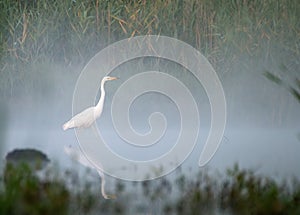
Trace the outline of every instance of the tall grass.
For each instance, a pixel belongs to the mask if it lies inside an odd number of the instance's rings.
[[[92,56],[104,47],[118,40],[139,35],[155,34],[175,37],[189,43],[206,55],[217,70],[229,65],[241,55],[256,56],[260,55],[271,56],[274,47],[285,55],[293,56],[293,59],[299,59],[300,7],[297,0],[282,1],[274,0],[253,1],[239,0],[180,0],[170,1],[158,0],[152,1],[140,0],[134,1],[118,0],[113,2],[104,0],[68,0],[36,1],[18,0],[14,1],[4,0],[0,2],[0,29],[0,64],[1,88],[6,90],[12,87],[13,83],[24,77],[24,65],[46,61],[52,63],[65,65],[84,64]]]

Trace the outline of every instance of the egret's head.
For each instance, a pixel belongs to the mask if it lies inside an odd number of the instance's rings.
[[[105,76],[103,79],[103,81],[109,81],[119,79],[117,77]]]

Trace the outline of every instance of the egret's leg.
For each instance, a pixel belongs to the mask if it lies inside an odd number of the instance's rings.
[[[116,197],[117,196],[113,195],[106,194],[105,189],[105,185],[106,181],[105,180],[105,176],[103,172],[102,171],[103,168],[100,163],[97,164],[101,166],[99,167],[102,169],[96,169],[101,179],[101,192],[102,196],[106,199],[115,199]],[[91,126],[93,131],[96,136],[97,134],[96,122],[94,122]]]
[[[102,196],[106,199],[115,199],[116,197],[117,196],[113,195],[106,194],[105,189],[105,177],[104,173],[100,170],[97,169],[97,171],[101,179],[101,192]]]
[[[91,126],[93,131],[96,136],[97,134],[96,122],[94,122]]]

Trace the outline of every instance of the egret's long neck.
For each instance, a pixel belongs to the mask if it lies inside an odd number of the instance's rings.
[[[96,106],[95,112],[97,113],[101,113],[102,111],[105,97],[105,93],[104,86],[105,81],[103,80],[101,83],[101,95],[99,100]]]

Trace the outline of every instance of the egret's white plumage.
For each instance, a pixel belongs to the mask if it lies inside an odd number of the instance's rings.
[[[66,130],[72,128],[86,128],[91,126],[95,121],[98,117],[100,117],[102,112],[104,103],[105,95],[104,85],[106,81],[115,80],[118,78],[114,77],[106,76],[102,79],[101,84],[101,96],[96,106],[93,106],[86,109],[80,113],[76,115],[63,125],[63,130]]]
[[[96,106],[93,106],[86,109],[72,118],[63,125],[63,130],[66,130],[72,128],[86,128],[91,126],[95,121],[98,117],[100,117],[102,112],[104,103],[105,95],[104,85],[106,81],[114,80],[118,79],[115,77],[106,76],[102,79],[101,84],[101,96]],[[80,163],[85,166],[96,170],[101,178],[101,192],[104,198],[107,199],[116,198],[112,195],[107,195],[105,192],[105,179],[104,174],[101,169],[96,168],[93,164],[90,163],[86,157],[84,157],[82,153],[78,150],[68,147],[64,147],[66,154],[67,154],[72,158],[76,160]]]

